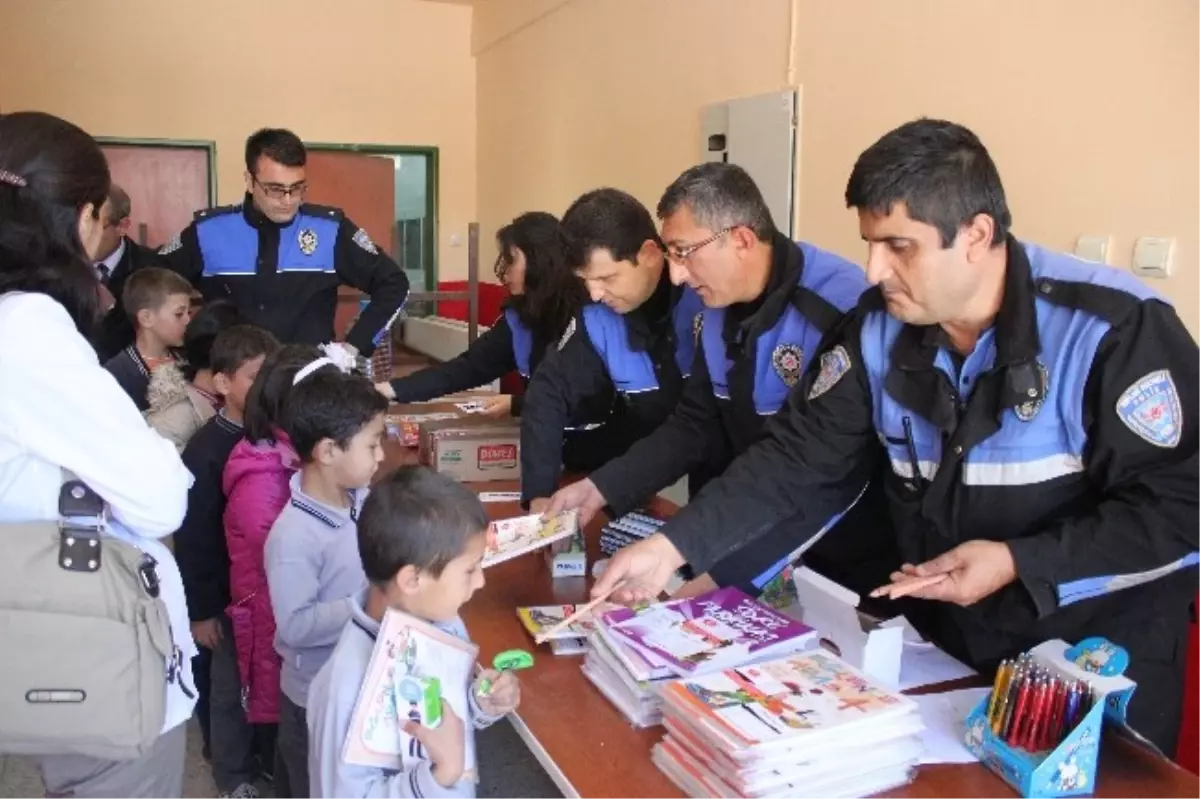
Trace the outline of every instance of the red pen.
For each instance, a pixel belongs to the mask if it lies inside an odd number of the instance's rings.
[[[1063,688],[1063,681],[1055,677],[1052,683],[1052,689],[1047,703],[1046,722],[1043,732],[1041,749],[1054,749],[1059,743],[1059,705]]]
[[[1022,680],[1019,686],[1011,722],[1008,728],[1008,735],[1006,741],[1010,746],[1018,746],[1021,739],[1021,731],[1024,725],[1032,680],[1031,675],[1027,673]]]
[[[1037,751],[1044,720],[1045,703],[1049,685],[1047,678],[1041,677],[1036,684],[1030,701],[1029,722],[1021,743],[1022,747],[1028,751]]]

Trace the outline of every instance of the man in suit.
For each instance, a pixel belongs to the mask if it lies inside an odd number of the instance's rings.
[[[147,266],[159,265],[159,259],[154,251],[135,242],[127,235],[131,225],[131,201],[129,195],[115,183],[110,188],[107,200],[101,210],[103,222],[102,238],[95,265],[98,275],[106,293],[104,297],[106,312],[93,342],[102,364],[133,342],[134,329],[121,304],[121,296],[124,283],[132,272]]]

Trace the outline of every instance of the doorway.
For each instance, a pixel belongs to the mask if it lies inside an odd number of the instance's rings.
[[[122,187],[129,195],[132,203],[130,237],[139,243],[156,249],[176,235],[191,223],[196,211],[212,206],[215,201],[214,142],[111,138],[97,137],[109,165],[112,181]]]

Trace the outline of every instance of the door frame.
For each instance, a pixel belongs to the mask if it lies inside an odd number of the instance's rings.
[[[210,208],[215,206],[217,194],[216,161],[216,142],[212,140],[192,140],[102,136],[93,136],[94,140],[100,145],[138,147],[170,148],[204,150],[207,156],[207,200],[206,207]]]
[[[431,261],[431,271],[426,277],[425,291],[436,290],[439,275],[438,224],[439,147],[429,146],[374,144],[355,144],[320,142],[304,142],[306,149],[313,151],[360,153],[370,155],[387,155],[391,156],[422,155],[428,159],[426,179],[426,218],[431,221],[425,228],[424,240],[423,244],[426,252],[430,253]]]

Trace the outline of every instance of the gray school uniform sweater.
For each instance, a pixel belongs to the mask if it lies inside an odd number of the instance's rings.
[[[294,704],[307,708],[310,683],[329,657],[350,616],[354,597],[365,589],[366,581],[358,551],[356,521],[367,491],[356,491],[350,508],[334,508],[308,496],[301,490],[301,472],[291,477],[292,495],[272,527],[265,546],[265,565],[276,628],[275,647],[281,658],[281,690]]]
[[[475,781],[468,776],[449,788],[444,788],[432,777],[430,761],[406,762],[403,771],[346,764],[342,755],[358,695],[367,673],[380,623],[367,615],[364,609],[366,596],[364,592],[354,600],[350,617],[331,657],[311,684],[307,717],[309,737],[309,776],[311,797],[475,797]],[[464,719],[464,729],[467,736],[464,757],[467,769],[478,768],[475,752],[474,730],[488,727],[503,717],[487,715],[478,704],[473,690],[467,689],[470,719]],[[444,632],[466,641],[470,640],[461,619],[456,618],[451,622],[431,624]]]

